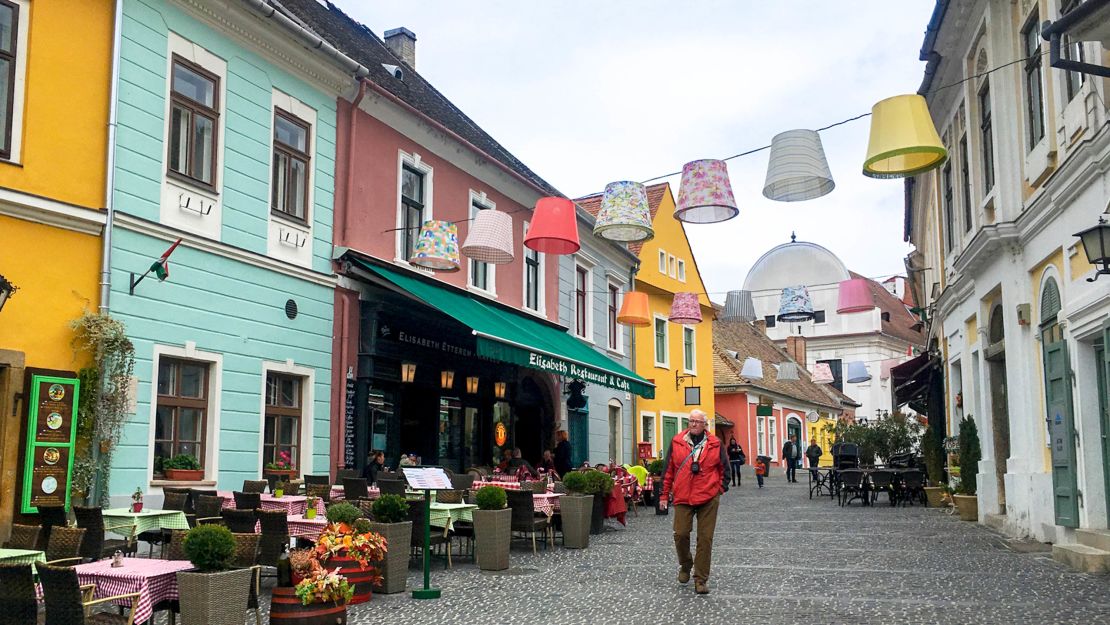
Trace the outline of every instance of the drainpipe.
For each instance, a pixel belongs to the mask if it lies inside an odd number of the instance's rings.
[[[336,234],[335,239],[337,244],[341,246],[347,246],[347,222],[353,195],[353,187],[356,131],[357,125],[357,114],[359,106],[367,91],[370,82],[365,78],[359,80],[359,88],[356,96],[352,102],[350,111],[347,144],[347,157],[344,201],[336,207],[340,210],[335,217]]]
[[[122,0],[116,0],[114,14],[113,39],[110,86],[109,115],[107,130],[105,198],[106,221],[102,238],[102,242],[99,313],[106,316],[110,312],[112,235],[114,222],[114,184],[115,162],[115,142],[117,123],[118,84],[119,80],[122,19]],[[93,445],[95,454],[97,445]]]
[[[639,396],[632,393],[632,408],[633,426],[632,430],[634,434],[642,424],[639,415],[638,406]],[[636,370],[635,353],[635,337],[636,327],[630,327],[630,343],[629,348],[630,368],[634,373]],[[629,267],[629,290],[635,290],[635,276],[638,272],[639,266],[638,260]],[[638,460],[638,446],[639,440],[633,440],[633,461]]]

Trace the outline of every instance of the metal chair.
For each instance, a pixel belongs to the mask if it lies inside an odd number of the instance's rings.
[[[223,509],[221,515],[223,524],[233,533],[249,533],[254,534],[258,522],[257,511],[253,509]]]
[[[169,537],[169,530],[161,529],[149,530],[140,533],[137,537],[137,542],[147,542],[150,546],[150,550],[148,556],[152,556],[153,550],[153,546],[157,544],[164,546]],[[164,492],[163,510],[176,510],[185,512],[185,508],[188,497],[188,493],[184,491],[171,491],[169,492]],[[187,520],[190,520],[190,514],[186,513]]]
[[[904,507],[907,503],[912,505],[914,500],[925,503],[925,477],[923,472],[916,470],[904,471],[901,476],[902,484],[902,494],[900,498],[900,502]]]
[[[838,504],[842,506],[850,504],[852,500],[858,499],[862,499],[864,495],[864,482],[866,475],[862,470],[854,469],[846,469],[839,472],[839,487]]]
[[[364,499],[369,498],[368,486],[366,478],[351,477],[343,478],[344,498],[349,501],[355,501],[359,499]]]
[[[235,503],[235,508],[239,510],[256,510],[261,508],[261,494],[254,492],[246,492],[234,491],[233,495]]]
[[[36,623],[38,609],[33,570],[31,564],[0,564],[0,604],[3,608],[0,612],[0,625],[24,625]]]
[[[890,506],[895,506],[897,499],[895,477],[892,472],[883,470],[877,470],[871,472],[869,476],[871,483],[871,490],[870,497],[871,503],[876,503],[880,492],[887,492]]]
[[[72,568],[38,564],[36,568],[42,588],[46,617],[46,625],[96,625],[133,624],[140,593],[131,593],[94,599],[95,585],[80,586],[76,571]],[[102,605],[114,607],[113,603],[124,599],[131,599],[131,608],[128,615],[105,613],[90,613],[90,608]]]
[[[39,545],[42,532],[42,526],[34,525],[12,524],[11,529],[10,539],[3,544],[3,548],[33,550],[37,550]]]
[[[137,545],[135,540],[134,525],[128,524],[113,526],[105,526],[101,507],[91,507],[73,506],[73,511],[77,522],[77,526],[86,530],[80,549],[81,558],[94,561],[114,554],[117,550],[126,555],[134,555],[137,551]],[[112,532],[127,537],[123,539],[109,539],[105,537],[105,532]]]
[[[243,493],[255,493],[259,494],[264,493],[268,485],[268,480],[244,480],[242,490]]]
[[[411,545],[413,554],[423,549],[424,543],[425,510],[423,501],[409,501],[409,519],[412,523]],[[433,548],[439,545],[447,545],[446,554],[446,568],[452,567],[451,554],[452,550],[451,546],[452,534],[446,529],[442,532],[434,528],[430,535],[429,547]]]
[[[512,511],[511,531],[530,534],[534,556],[537,552],[536,541],[536,533],[542,530],[544,535],[545,549],[547,548],[549,537],[552,541],[550,518],[544,514],[535,512],[533,494],[529,491],[520,491],[506,490],[508,504]]]
[[[73,527],[57,526],[52,529],[45,555],[48,563],[55,565],[62,563],[69,563],[64,566],[72,566],[81,562],[80,550],[86,529]]]

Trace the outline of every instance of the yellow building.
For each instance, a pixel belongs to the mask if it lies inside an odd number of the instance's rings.
[[[12,518],[23,444],[21,429],[28,416],[25,385],[35,369],[74,372],[87,361],[74,353],[69,322],[87,310],[97,310],[102,230],[105,222],[106,154],[108,131],[114,4],[109,0],[6,0],[0,4],[0,55],[10,72],[0,84],[0,101],[11,102],[0,124],[0,286],[13,285],[17,288],[0,311],[0,540],[7,538]]]
[[[634,366],[636,373],[656,384],[655,399],[638,399],[636,405],[636,441],[652,442],[654,455],[660,456],[670,438],[685,428],[689,413],[697,408],[709,415],[711,432],[714,426],[714,379],[712,346],[714,309],[706,293],[683,223],[673,217],[675,201],[669,184],[664,183],[647,187],[655,238],[642,244],[631,244],[630,248],[641,259],[634,289],[648,294],[652,326],[634,328]],[[695,325],[680,325],[668,321],[674,294],[681,292],[697,292],[703,321]]]

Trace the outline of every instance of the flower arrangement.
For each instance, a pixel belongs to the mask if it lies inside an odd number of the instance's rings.
[[[295,586],[295,593],[304,605],[319,603],[331,602],[337,605],[350,601],[354,593],[354,588],[343,575],[339,575],[339,568],[329,571],[321,567],[314,571]]]
[[[315,551],[317,558],[323,562],[345,550],[346,555],[356,561],[363,567],[367,567],[369,562],[382,560],[387,550],[386,540],[382,535],[371,531],[359,532],[354,527],[333,524],[329,524],[321,533],[317,540]]]
[[[311,548],[290,550],[289,557],[290,566],[295,582],[299,583],[299,581],[313,575],[322,568],[319,562],[316,558],[315,551]]]
[[[137,487],[135,492],[131,496],[132,502],[143,502],[143,493],[141,487]]]
[[[295,469],[295,468],[291,461],[291,456],[289,452],[285,450],[279,452],[277,461],[267,463],[266,469],[273,470],[290,471]]]

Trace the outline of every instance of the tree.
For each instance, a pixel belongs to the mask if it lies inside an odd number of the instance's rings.
[[[974,496],[977,492],[977,477],[978,465],[981,459],[981,451],[980,442],[975,422],[970,414],[961,421],[959,431],[959,448],[961,468],[961,493]]]
[[[939,432],[930,425],[925,430],[922,439],[922,451],[929,480],[933,484],[939,484],[943,482],[944,478],[944,455],[942,441]]]

